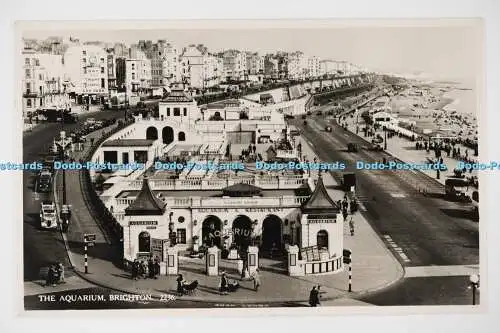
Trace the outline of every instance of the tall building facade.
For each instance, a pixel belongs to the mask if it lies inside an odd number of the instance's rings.
[[[223,66],[224,76],[226,81],[233,80],[239,81],[240,80],[245,80],[247,72],[247,64],[246,53],[235,50],[228,50],[223,53]]]
[[[145,94],[149,88],[151,88],[152,79],[151,68],[151,60],[147,58],[146,54],[140,50],[135,46],[130,47],[130,56],[126,59],[125,64],[125,84],[127,92],[141,94]]]
[[[64,55],[64,65],[67,76],[73,88],[73,92],[79,100],[89,103],[95,103],[100,101],[102,97],[108,94],[108,85],[107,52],[101,47],[93,45],[78,45],[69,47]]]

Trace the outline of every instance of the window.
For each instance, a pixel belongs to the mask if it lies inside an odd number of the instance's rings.
[[[176,243],[179,244],[186,244],[186,229],[177,229],[176,236],[177,236]]]
[[[187,116],[187,108],[183,108],[183,116]]]
[[[26,79],[27,78],[31,78],[31,70],[30,69],[26,69],[25,72]]]
[[[174,108],[174,116],[180,116],[180,108]]]
[[[183,223],[185,220],[186,219],[182,216],[181,215],[178,219],[179,224],[180,223]]]
[[[132,80],[135,80],[135,73],[132,73]]]
[[[178,141],[184,141],[186,140],[185,135],[185,133],[183,132],[179,132],[178,135]]]
[[[39,59],[35,59],[35,64],[36,66],[40,66],[40,64]]]
[[[170,108],[167,108],[167,116],[170,116]]]
[[[104,74],[105,72],[105,68],[103,67],[101,67],[101,73]]]
[[[103,78],[101,78],[101,88],[105,88],[105,79]]]
[[[43,80],[43,78],[42,74],[39,74],[39,80]]]
[[[31,90],[31,83],[26,83],[26,93],[29,94],[30,94]]]
[[[83,69],[84,74],[87,74],[87,69],[85,66]]]
[[[82,53],[84,55],[86,55],[86,50],[83,50]]]
[[[25,58],[25,64],[26,66],[30,66],[30,58]]]
[[[100,62],[103,63],[104,63],[104,58],[100,58]]]
[[[27,99],[27,107],[30,108],[32,107],[32,103],[31,99]]]

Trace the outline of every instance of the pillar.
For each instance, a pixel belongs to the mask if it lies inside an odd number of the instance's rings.
[[[299,247],[295,245],[288,247],[288,258],[287,262],[289,275],[292,276],[304,276],[305,274],[305,268],[302,260],[299,261]]]
[[[165,259],[166,271],[166,275],[177,275],[178,273],[178,249],[174,246],[175,247],[170,247],[166,248],[166,255]]]
[[[209,276],[218,276],[219,274],[219,254],[220,250],[215,246],[212,247],[207,249],[206,260],[206,274]]]
[[[253,274],[258,267],[259,265],[259,257],[258,253],[259,251],[258,247],[254,246],[250,246],[248,249],[247,257],[248,263],[248,269],[249,275]]]

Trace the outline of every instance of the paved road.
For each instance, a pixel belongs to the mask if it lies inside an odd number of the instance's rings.
[[[424,196],[417,191],[415,187],[423,184],[436,191],[442,191],[439,186],[418,172],[398,171],[356,171],[358,184],[356,192],[362,204],[361,211],[404,266],[477,264],[479,260],[479,244],[478,225],[466,213],[471,209],[470,205],[445,201],[443,198]],[[362,149],[357,153],[346,153],[347,142],[356,142],[363,146],[367,146],[365,141],[353,134],[346,131],[323,117],[313,116],[308,118],[308,126],[303,126],[303,120],[295,119],[290,122],[301,130],[302,136],[311,143],[322,161],[345,161],[351,167],[344,171],[353,171],[354,160],[361,160],[369,162],[381,161],[386,154]],[[330,134],[323,130],[328,123],[334,127]],[[333,175],[339,180],[340,172]]]
[[[469,287],[469,276],[457,276],[455,277],[437,277],[415,278],[406,278],[394,285],[378,293],[364,297],[358,299],[379,306],[397,306],[430,305],[472,305],[472,291]],[[476,292],[476,304],[480,304],[480,293]]]
[[[39,216],[40,202],[45,199],[49,199],[49,194],[34,193],[34,189],[35,173],[29,172],[23,174],[23,214],[24,268],[24,281],[37,280],[39,269],[48,262],[57,261],[62,262],[66,265],[69,264],[63,241],[59,232],[53,231],[45,231],[39,229]],[[23,133],[23,162],[30,162],[37,161],[40,159],[39,154],[47,150],[53,139],[57,135],[61,129],[61,124],[55,123],[37,125],[32,132]],[[80,115],[78,123],[74,124],[67,124],[65,127],[66,131],[70,131],[81,126],[87,117],[93,117],[98,120],[113,118],[119,118],[123,116],[123,111],[105,111]]]

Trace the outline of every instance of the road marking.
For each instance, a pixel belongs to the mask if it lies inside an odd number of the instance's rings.
[[[395,198],[405,198],[406,196],[405,194],[401,193],[391,193],[391,196]]]
[[[480,273],[479,269],[479,265],[475,264],[476,265],[467,265],[429,266],[425,266],[405,267],[405,277],[421,277],[444,276],[467,276]]]
[[[404,250],[395,243],[390,235],[383,235],[383,237],[392,248],[401,258],[404,262],[409,262],[411,261],[408,257],[404,252]]]

